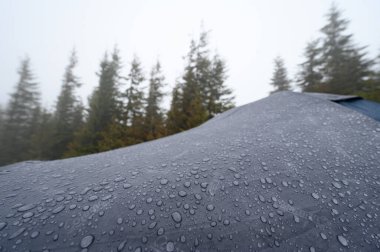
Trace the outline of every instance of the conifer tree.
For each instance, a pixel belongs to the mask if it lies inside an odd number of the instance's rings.
[[[212,60],[211,71],[210,75],[208,95],[206,97],[206,102],[208,113],[210,118],[229,109],[234,107],[234,97],[232,94],[232,90],[226,86],[225,81],[227,79],[226,72],[226,65],[225,61],[221,59],[219,55],[216,54]]]
[[[106,53],[100,64],[99,81],[99,85],[90,97],[89,102],[88,117],[84,126],[76,133],[75,140],[69,145],[69,149],[65,156],[71,156],[99,152],[99,142],[103,139],[102,135],[117,118],[120,113],[120,103],[119,98],[120,96],[118,88],[120,76],[119,77],[120,63],[119,51],[115,49],[112,55],[112,59],[110,61]]]
[[[145,105],[143,88],[141,86],[145,79],[139,59],[135,56],[131,63],[131,67],[130,71],[128,75],[128,80],[129,84],[127,89],[125,93],[126,103],[124,115],[124,120],[128,129],[126,142],[128,145],[137,143],[142,142],[144,138],[143,133],[144,113],[144,109]]]
[[[321,59],[323,63],[322,71],[324,82],[323,91],[331,93],[344,94],[353,94],[361,90],[363,81],[370,73],[369,67],[373,62],[370,60],[366,59],[366,53],[363,51],[365,47],[360,48],[355,46],[352,41],[352,34],[345,34],[347,29],[348,21],[342,18],[339,10],[333,5],[327,15],[327,23],[321,30],[323,37],[321,51],[322,49],[322,54]]]
[[[54,116],[45,109],[43,108],[39,108],[35,110],[34,126],[33,133],[31,139],[33,147],[29,151],[30,155],[33,159],[44,160],[49,160],[54,159],[55,152],[52,148],[53,141],[56,140],[51,136],[54,136],[55,125]]]
[[[171,135],[182,131],[185,129],[184,124],[184,115],[182,109],[182,105],[183,99],[181,91],[182,89],[178,83],[177,83],[175,87],[173,88],[172,93],[172,98],[170,108],[167,114],[166,125],[167,135]]]
[[[149,88],[146,107],[145,108],[145,112],[144,127],[145,131],[144,134],[145,140],[149,140],[159,138],[165,134],[164,129],[164,114],[160,106],[164,96],[162,89],[164,87],[165,83],[164,84],[165,79],[163,75],[161,70],[161,66],[158,61],[154,67],[153,67],[150,75],[149,84]]]
[[[51,158],[56,159],[62,157],[67,150],[68,144],[72,141],[74,137],[74,133],[78,130],[82,123],[82,106],[80,102],[76,96],[74,92],[76,88],[80,87],[80,83],[78,77],[74,75],[73,71],[77,63],[76,51],[73,51],[70,57],[68,66],[66,68],[64,76],[60,94],[59,94],[54,115],[54,129],[53,136],[54,142],[52,148],[52,154]]]
[[[184,130],[192,128],[197,126],[206,121],[208,117],[207,111],[204,105],[203,101],[206,95],[206,92],[208,69],[200,69],[201,66],[206,64],[204,60],[203,61],[201,57],[208,52],[203,48],[207,45],[206,43],[205,34],[201,34],[201,42],[197,44],[194,40],[191,41],[190,50],[187,56],[187,65],[185,68],[185,72],[183,76],[182,91],[182,103],[183,121]]]
[[[273,76],[270,83],[275,89],[270,93],[272,93],[280,91],[284,91],[291,90],[290,84],[290,80],[289,80],[287,75],[287,71],[285,67],[284,62],[282,58],[278,56],[278,57],[275,58],[274,63],[275,67],[274,68]]]
[[[0,164],[12,163],[30,158],[31,138],[36,120],[36,110],[38,110],[40,106],[40,94],[38,90],[38,85],[34,80],[34,78],[30,68],[30,62],[29,58],[25,58],[21,63],[21,66],[18,72],[19,74],[19,79],[14,92],[11,96],[7,109],[1,137],[0,156]]]
[[[321,86],[322,78],[321,67],[322,63],[320,58],[321,56],[321,49],[319,46],[319,40],[315,40],[309,43],[308,43],[304,53],[305,60],[300,66],[300,70],[298,74],[297,83],[301,88],[303,92],[316,92],[321,91]]]

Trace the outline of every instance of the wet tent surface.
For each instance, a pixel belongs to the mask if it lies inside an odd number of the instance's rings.
[[[285,92],[272,95],[268,98],[229,111],[195,129],[156,141],[95,155],[50,162],[26,162],[0,168],[0,251],[191,251],[375,251],[380,249],[380,123],[357,112],[330,101],[302,94]]]

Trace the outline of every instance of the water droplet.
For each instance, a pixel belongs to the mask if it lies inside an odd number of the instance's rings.
[[[36,205],[34,204],[28,204],[26,205],[25,205],[17,209],[17,211],[21,212],[28,211],[36,207]]]
[[[324,233],[320,233],[321,238],[324,240],[328,239],[327,238],[327,237]]]
[[[215,209],[214,205],[210,204],[208,204],[206,208],[208,211],[213,211]]]
[[[165,185],[168,184],[168,180],[166,179],[161,179],[160,183],[161,185]]]
[[[333,183],[332,181],[332,185],[336,188],[338,189],[342,188],[342,186],[339,182],[334,181]]]
[[[32,217],[34,214],[33,212],[26,212],[26,213],[22,215],[24,216],[22,216],[24,219]]]
[[[97,197],[99,196],[93,195],[91,196],[90,196],[88,200],[91,201],[89,202],[95,201],[99,198]]]
[[[56,214],[64,210],[65,208],[65,206],[60,206],[56,208],[51,212],[54,214]]]
[[[166,245],[166,251],[169,252],[173,252],[174,250],[174,243],[172,242],[168,242]]]
[[[147,227],[150,229],[156,228],[155,227],[157,224],[157,222],[153,222]]]
[[[16,231],[8,238],[9,240],[13,239],[17,237],[21,234],[27,229],[25,228],[21,228]]]
[[[188,194],[184,191],[179,191],[178,194],[179,196],[184,197]]]
[[[87,187],[79,194],[83,195],[88,194],[86,193],[92,189],[88,187]]]
[[[347,247],[348,245],[348,243],[347,239],[342,236],[343,235],[338,235],[337,238],[339,242],[340,242],[342,246]]]
[[[128,241],[122,241],[119,245],[117,249],[118,252],[119,250],[119,252],[123,250],[127,242]]]
[[[207,188],[208,184],[207,182],[203,182],[200,184],[202,188]]]
[[[94,240],[94,236],[92,235],[87,235],[89,236],[85,236],[84,239],[83,237],[80,243],[81,248],[87,248],[92,244]]]
[[[0,222],[0,231],[4,229],[7,225],[7,223],[5,222]]]
[[[202,199],[201,195],[197,194],[194,195],[195,199],[200,200]]]
[[[164,234],[165,232],[164,227],[163,229],[162,227],[157,230],[157,235],[160,236]]]
[[[40,233],[37,231],[35,231],[31,233],[30,237],[33,239],[34,239],[39,236]]]
[[[311,194],[314,199],[319,199],[320,197],[317,193],[313,193]]]
[[[127,189],[132,187],[132,185],[128,183],[125,183],[123,186],[124,189]]]
[[[172,216],[172,218],[175,222],[180,223],[182,221],[182,217],[180,213],[178,212],[173,212],[171,216]]]

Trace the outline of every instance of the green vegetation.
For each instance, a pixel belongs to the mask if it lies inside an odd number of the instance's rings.
[[[98,76],[99,82],[89,99],[88,105],[85,109],[80,99],[76,96],[75,91],[81,84],[78,77],[73,73],[77,64],[77,59],[75,51],[71,53],[68,65],[65,70],[60,94],[53,112],[41,108],[39,100],[38,85],[34,80],[31,72],[29,58],[23,61],[19,72],[20,80],[6,110],[0,108],[0,135],[2,144],[0,151],[0,165],[31,159],[49,160],[95,153],[140,143],[183,131],[199,125],[218,114],[234,106],[232,92],[225,84],[226,76],[226,69],[225,62],[217,55],[211,56],[208,49],[207,33],[202,32],[198,41],[192,41],[187,58],[187,64],[180,82],[174,86],[170,110],[166,112],[161,105],[166,95],[163,90],[166,85],[160,62],[156,63],[152,68],[148,80],[145,76],[142,65],[138,58],[134,57],[130,65],[129,75],[121,77],[122,64],[120,52],[115,48],[110,58],[106,52],[100,64]]]
[[[6,107],[0,107],[0,165],[31,159],[49,160],[95,153],[140,143],[180,132],[197,126],[234,106],[234,97],[230,88],[226,86],[227,73],[226,62],[217,54],[210,53],[207,32],[201,32],[199,38],[191,41],[183,72],[176,82],[171,92],[171,101],[169,110],[165,111],[162,104],[167,95],[164,91],[167,84],[159,61],[152,67],[149,76],[145,76],[142,64],[137,57],[132,58],[127,76],[122,76],[122,62],[119,51],[115,48],[111,55],[105,54],[99,65],[98,83],[89,100],[86,108],[76,94],[76,89],[81,86],[81,82],[74,72],[78,61],[74,50],[71,54],[63,78],[62,87],[53,111],[41,107],[38,86],[34,79],[28,58],[22,60],[19,72],[19,79]],[[320,31],[320,37],[308,43],[304,52],[304,60],[299,66],[299,71],[293,81],[289,79],[283,58],[277,57],[274,61],[274,72],[270,83],[274,89],[271,93],[286,90],[293,90],[292,82],[304,92],[322,92],[349,95],[356,94],[364,98],[380,102],[380,78],[379,59],[369,59],[364,48],[353,43],[353,35],[346,32],[349,21],[342,18],[338,9],[334,6],[328,11],[326,24]]]

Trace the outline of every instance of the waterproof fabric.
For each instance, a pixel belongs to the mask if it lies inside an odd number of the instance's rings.
[[[347,100],[343,100],[338,102],[339,104],[357,111],[374,119],[380,122],[380,104],[375,102],[362,99],[351,99]]]
[[[380,121],[380,103],[375,102],[367,100],[364,99],[358,96],[340,95],[331,94],[323,93],[315,93],[309,92],[311,93],[305,93],[305,94],[320,98],[320,99],[324,99],[336,102],[341,105],[357,111],[378,121]]]
[[[75,158],[48,162],[24,162],[0,168],[0,251],[192,251],[377,251],[380,247],[380,124],[371,118],[333,102],[304,94],[281,92],[256,102],[230,110],[194,129],[155,141],[103,153]]]

